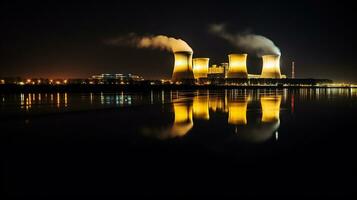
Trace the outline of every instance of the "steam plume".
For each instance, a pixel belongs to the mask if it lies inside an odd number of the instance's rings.
[[[107,44],[113,45],[117,45],[132,46],[138,48],[148,48],[164,50],[173,52],[182,51],[186,51],[193,52],[192,48],[187,44],[184,40],[166,36],[165,35],[147,36],[137,36],[136,34],[132,33],[131,34],[106,41]]]
[[[210,26],[210,32],[226,40],[235,46],[243,50],[251,53],[255,53],[259,58],[263,55],[268,54],[281,55],[280,49],[269,39],[261,35],[258,35],[246,33],[238,34],[234,34],[227,32],[224,24],[215,24]]]

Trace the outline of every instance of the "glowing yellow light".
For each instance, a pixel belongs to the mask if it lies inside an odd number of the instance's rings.
[[[192,105],[179,103],[174,103],[174,111],[175,117],[174,124],[172,128],[170,133],[170,137],[180,137],[186,135],[189,130],[193,127],[192,112]]]
[[[246,67],[247,54],[230,54],[229,56],[228,54],[229,60],[229,67],[228,71],[227,78],[248,78],[247,65]]]
[[[281,78],[280,65],[280,56],[278,55],[264,55],[266,56],[262,56],[263,62],[263,66],[261,76],[261,78]]]
[[[25,83],[24,82],[20,82],[17,84],[21,85],[25,85]]]
[[[227,112],[225,105],[225,101],[219,97],[217,96],[213,97],[209,97],[209,109],[210,109],[215,112],[219,110],[225,112]]]
[[[209,120],[209,109],[208,96],[204,97],[196,96],[193,100],[193,114],[195,118],[200,119]]]
[[[223,74],[224,72],[224,68],[220,66],[214,65],[212,65],[212,66],[208,68],[208,74]]]
[[[60,93],[57,93],[57,107],[60,107]]]
[[[192,52],[175,52],[174,55],[175,61],[173,74],[172,79],[173,82],[179,81],[185,79],[194,79],[192,67]]]
[[[58,85],[62,83],[59,81],[54,82]]]
[[[281,96],[264,96],[262,97],[261,98],[262,116],[262,122],[272,122],[279,121],[279,117],[281,100]]]
[[[64,94],[64,99],[65,107],[67,107],[68,100],[67,97],[67,93]]]
[[[27,81],[25,82],[30,83],[31,81],[31,79],[27,79]]]
[[[193,69],[194,77],[195,79],[202,78],[207,78],[209,62],[209,58],[196,58],[194,59],[193,60]]]
[[[41,80],[38,80],[37,83],[40,84],[41,82]]]
[[[229,112],[228,121],[229,124],[239,125],[243,125],[247,124],[247,120],[246,116],[247,110],[248,101],[244,101],[240,102],[232,102],[228,103],[228,108]]]
[[[68,80],[64,80],[63,83],[66,84],[67,84]]]
[[[175,119],[174,123],[184,123],[191,122],[192,120],[192,107],[182,103],[174,103],[174,107]]]

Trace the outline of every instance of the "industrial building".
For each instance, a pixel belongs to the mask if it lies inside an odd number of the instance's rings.
[[[239,83],[245,80],[252,79],[279,79],[286,78],[286,76],[281,74],[280,67],[280,55],[266,55],[262,56],[263,64],[261,74],[249,74],[247,67],[247,60],[248,54],[228,54],[228,63],[222,63],[219,65],[214,64],[209,67],[209,58],[196,58],[192,59],[193,52],[174,52],[175,61],[172,79],[173,82],[180,82],[190,80],[195,80],[200,82],[200,83],[204,82],[215,83],[216,79],[223,80],[228,80],[224,83]]]
[[[94,83],[99,84],[121,84],[133,82],[138,81],[142,81],[144,80],[143,77],[137,75],[129,74],[126,75],[122,74],[102,74],[98,75],[94,75],[91,77],[91,81]]]

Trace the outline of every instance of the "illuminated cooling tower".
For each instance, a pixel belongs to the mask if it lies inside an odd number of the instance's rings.
[[[247,65],[246,67],[247,54],[230,54],[229,56],[228,54],[229,60],[229,67],[227,75],[227,78],[248,78]]]
[[[229,114],[228,119],[228,123],[230,124],[239,125],[243,125],[247,124],[247,120],[246,116],[248,101],[243,101],[241,102],[230,102],[228,105]]]
[[[278,55],[264,55],[266,56],[262,56],[263,62],[263,66],[261,76],[261,78],[281,78],[280,65],[280,56]]]
[[[196,58],[194,59],[193,60],[193,69],[194,77],[195,79],[202,78],[207,78],[209,62],[209,58]]]
[[[201,96],[195,96],[193,100],[193,114],[194,118],[200,119],[209,120],[209,101],[208,96],[204,96],[200,97]]]
[[[175,82],[190,79],[194,79],[194,77],[192,67],[192,52],[187,52],[182,51],[178,52],[175,52],[174,55],[175,60],[173,73],[172,77],[172,81]]]
[[[274,96],[270,97],[268,96],[264,97],[265,96],[261,97],[262,116],[261,122],[274,122],[279,121],[279,117],[281,100],[281,96]]]

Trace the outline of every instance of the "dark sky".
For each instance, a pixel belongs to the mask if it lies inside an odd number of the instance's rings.
[[[352,4],[343,1],[329,2],[320,0],[300,1],[224,1],[152,1],[148,2],[132,1],[125,2],[121,1],[20,1],[1,1],[0,6],[1,43],[0,70],[0,76],[47,77],[53,78],[60,77],[72,78],[77,77],[88,77],[93,74],[106,73],[134,73],[142,75],[146,78],[169,78],[172,72],[173,58],[172,54],[164,51],[148,49],[137,49],[123,46],[119,47],[106,45],[103,41],[115,37],[133,32],[142,35],[162,34],[184,39],[193,48],[195,57],[211,57],[211,64],[227,61],[227,53],[240,52],[236,47],[208,32],[209,25],[213,23],[226,23],[231,32],[243,32],[249,30],[253,33],[268,37],[281,49],[282,55],[281,65],[282,73],[290,75],[291,61],[296,61],[296,73],[298,77],[330,78],[340,82],[344,80],[357,82],[357,71],[355,49],[357,42],[355,8]],[[249,55],[248,66],[249,73],[259,73],[261,69],[261,61],[253,55]]]

